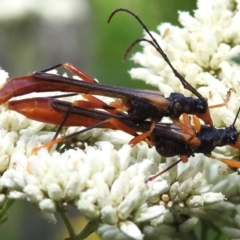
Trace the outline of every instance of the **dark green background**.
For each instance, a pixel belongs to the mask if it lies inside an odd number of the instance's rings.
[[[5,22],[0,22],[0,66],[10,73],[10,77],[25,75],[30,72],[46,68],[60,62],[72,62],[96,78],[102,83],[131,86],[134,82],[131,81],[127,71],[133,67],[133,63],[129,59],[125,62],[122,62],[122,57],[124,52],[131,42],[143,36],[143,30],[133,17],[124,13],[120,13],[113,18],[111,23],[107,24],[108,17],[113,10],[120,7],[127,8],[138,14],[150,29],[155,31],[157,26],[162,22],[171,22],[178,25],[178,10],[189,11],[196,8],[196,2],[192,0],[183,1],[173,0],[163,1],[165,0],[121,0],[117,1],[111,0],[103,0],[99,1],[89,1],[90,7],[90,13],[88,17],[84,22],[78,19],[74,22],[66,24],[58,20],[56,25],[44,22],[36,16],[29,14],[25,17]],[[135,47],[132,52],[142,49],[139,47]],[[5,10],[1,8],[0,13]]]

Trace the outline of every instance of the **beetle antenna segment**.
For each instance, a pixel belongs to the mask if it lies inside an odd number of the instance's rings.
[[[240,112],[240,106],[237,112],[236,116],[233,122],[232,126],[234,126],[237,120],[238,116]]]
[[[125,61],[127,56],[133,47],[140,42],[144,42],[143,41],[147,42],[153,46],[155,49],[155,44],[150,40],[143,38],[139,39],[138,39],[131,43],[131,44],[127,49],[124,54],[123,59]]]

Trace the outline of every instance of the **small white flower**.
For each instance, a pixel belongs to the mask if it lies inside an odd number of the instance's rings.
[[[148,199],[149,195],[146,184],[143,183],[136,186],[127,194],[125,198],[118,207],[119,217],[124,220],[127,219],[134,209],[138,208],[139,207]]]
[[[186,203],[188,207],[192,208],[196,207],[200,207],[204,205],[204,200],[203,196],[198,195],[195,195],[191,196],[191,197],[187,199]]]
[[[136,222],[145,222],[153,219],[158,217],[159,218],[161,214],[162,215],[166,214],[168,211],[165,207],[161,205],[157,206],[147,207],[147,205],[143,205],[142,207],[138,209],[134,217],[134,218]]]
[[[216,203],[220,201],[224,200],[224,195],[223,195],[220,193],[206,193],[202,195],[204,200],[205,204],[209,204],[209,203],[211,204]]]
[[[80,210],[82,214],[85,214],[83,215],[89,218],[92,218],[93,219],[98,217],[100,213],[98,207],[92,203],[87,201],[83,199],[80,199],[77,204],[78,209]]]
[[[44,199],[43,201],[39,202],[39,209],[43,211],[54,213],[56,210],[56,205],[54,201],[50,199]]]
[[[26,195],[24,193],[16,191],[11,191],[8,195],[7,197],[10,199],[25,199],[26,197]]]
[[[32,185],[28,184],[30,185],[28,185],[24,187],[23,191],[26,195],[27,200],[28,200],[34,203],[37,203],[43,200],[44,199],[44,195],[42,191],[40,190],[38,186]]]
[[[191,192],[192,188],[192,180],[193,179],[189,178],[183,182],[179,187],[179,191],[178,196],[180,200],[182,200],[186,198]]]
[[[128,221],[124,221],[119,224],[119,227],[123,233],[124,233],[128,236],[133,238],[134,239],[139,240],[143,239],[143,235],[139,229],[133,222]]]
[[[108,206],[102,208],[101,212],[102,218],[104,222],[110,225],[114,225],[118,223],[117,209],[112,206],[108,205]]]

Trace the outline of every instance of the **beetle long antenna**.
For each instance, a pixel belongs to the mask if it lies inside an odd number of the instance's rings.
[[[137,40],[131,44],[130,48],[130,50],[132,45],[134,46],[137,42],[144,41],[146,41],[153,45],[156,50],[160,53],[163,58],[167,63],[170,67],[174,73],[174,74],[181,82],[184,88],[190,91],[200,99],[207,104],[207,102],[205,98],[194,88],[185,80],[183,76],[178,73],[177,71],[172,65],[166,54],[164,52],[156,40],[146,26],[138,16],[129,10],[128,9],[120,8],[112,12],[108,19],[108,23],[109,23],[114,15],[118,12],[126,12],[133,16],[139,22],[143,28],[145,30],[152,40],[152,41],[146,39],[142,40]]]
[[[118,12],[126,12],[128,13],[137,19],[137,20],[141,25],[143,28],[148,34],[151,38],[154,44],[155,48],[157,48],[161,49],[162,53],[163,53],[163,57],[164,59],[168,57],[166,55],[163,51],[156,40],[146,26],[138,16],[129,10],[128,9],[120,8],[115,10],[111,13],[111,14],[108,19],[108,23],[110,23],[111,20],[114,15]]]

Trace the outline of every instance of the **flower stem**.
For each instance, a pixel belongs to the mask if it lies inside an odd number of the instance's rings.
[[[77,233],[77,240],[81,240],[86,239],[89,235],[97,230],[99,226],[100,220],[99,222],[99,218],[92,220],[88,222],[88,223],[84,228],[78,235]]]
[[[65,211],[63,211],[60,209],[58,209],[58,212],[63,221],[64,222],[67,229],[70,237],[69,239],[73,240],[77,240],[75,233],[75,232],[68,216]]]
[[[71,240],[81,240],[86,239],[89,235],[97,230],[99,226],[99,220],[98,218],[94,220],[88,222],[88,223],[81,232],[76,235],[72,225],[69,218],[66,213],[66,212],[58,208],[58,212],[60,216],[65,224],[69,234],[69,238],[66,239]]]
[[[4,217],[5,217],[7,212],[12,205],[15,201],[14,199],[8,199],[5,203],[1,211],[0,212],[0,221],[1,223]]]

